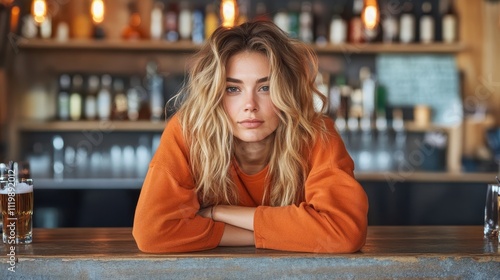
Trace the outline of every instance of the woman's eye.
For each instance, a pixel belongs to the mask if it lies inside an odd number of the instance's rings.
[[[260,91],[268,92],[269,90],[269,86],[262,86],[260,89]]]
[[[239,91],[240,90],[236,87],[226,87],[226,92],[229,93],[235,93]]]

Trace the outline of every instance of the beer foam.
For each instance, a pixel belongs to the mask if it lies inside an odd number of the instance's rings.
[[[15,193],[18,194],[33,192],[33,188],[32,184],[31,186],[25,183],[19,183],[19,182],[15,184]],[[0,189],[0,194],[8,194],[9,192],[9,185],[5,185],[7,186],[3,189]]]

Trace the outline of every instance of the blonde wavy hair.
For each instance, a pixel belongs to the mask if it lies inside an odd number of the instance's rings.
[[[312,145],[318,132],[326,130],[320,114],[314,111],[313,96],[317,95],[323,102],[323,108],[327,100],[318,90],[315,84],[318,66],[317,56],[309,46],[299,41],[290,38],[272,22],[260,21],[246,23],[232,28],[219,27],[194,56],[186,83],[176,97],[182,101],[178,114],[189,149],[189,160],[197,191],[202,206],[221,204],[238,204],[237,188],[230,175],[234,144],[231,123],[223,107],[222,101],[226,84],[226,63],[231,56],[242,51],[258,52],[264,54],[269,60],[271,73],[269,78],[271,99],[278,111],[280,122],[275,133],[273,150],[270,159],[266,190],[262,203],[274,206],[297,204],[304,199],[304,185],[309,169],[308,159],[309,149]]]

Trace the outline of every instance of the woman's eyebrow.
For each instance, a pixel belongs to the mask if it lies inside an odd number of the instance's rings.
[[[227,77],[226,80],[227,82],[240,83],[244,83],[241,80],[229,77]],[[264,77],[259,79],[258,78],[257,83],[261,83],[266,82],[269,80],[269,77]]]

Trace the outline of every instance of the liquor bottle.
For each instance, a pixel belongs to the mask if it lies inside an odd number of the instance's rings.
[[[434,41],[435,35],[434,30],[435,32],[435,23],[434,19],[432,15],[432,5],[430,1],[424,1],[422,4],[422,15],[420,19],[419,25],[420,37],[420,41],[423,43],[431,43]]]
[[[204,40],[205,36],[204,31],[205,33],[205,26],[203,10],[201,9],[196,9],[193,11],[192,18],[193,24],[192,35],[192,39],[193,43],[197,44],[201,44]]]
[[[344,7],[339,4],[335,5],[334,6],[332,19],[330,25],[330,33],[329,37],[330,43],[335,44],[342,44],[346,42],[347,38],[347,24],[345,20],[342,16],[342,11]]]
[[[292,38],[298,38],[299,36],[300,22],[300,15],[299,11],[300,7],[298,2],[290,2],[289,5],[288,13],[289,19],[289,36]]]
[[[74,121],[80,120],[82,116],[82,90],[83,80],[82,76],[77,74],[73,76],[72,81],[72,88],[69,103],[69,109],[70,119]]]
[[[219,19],[215,11],[215,8],[213,4],[209,4],[206,6],[205,25],[205,38],[209,38],[215,30],[219,25]]]
[[[392,43],[398,41],[399,29],[399,16],[397,13],[396,9],[391,9],[390,4],[386,3],[384,10],[382,14],[382,34],[383,39],[382,39],[384,43]]]
[[[301,11],[299,17],[299,39],[307,43],[312,43],[314,39],[313,36],[313,19],[312,6],[311,2],[306,1],[301,4]]]
[[[328,17],[327,19],[327,17],[326,10],[324,6],[319,6],[319,4],[315,3],[313,7],[313,13],[315,19],[313,22],[313,29],[315,36],[315,43],[320,46],[323,46],[327,44],[329,39],[329,32],[328,27],[330,22]]]
[[[180,39],[184,40],[188,40],[191,39],[191,35],[193,27],[192,13],[188,2],[181,2],[181,3],[179,15],[178,25]]]
[[[135,150],[131,145],[125,145],[127,146],[123,147],[122,153],[123,165],[123,177],[126,178],[134,178],[136,177],[137,161]]]
[[[281,29],[288,34],[289,34],[290,30],[289,29],[290,24],[289,23],[289,16],[286,10],[282,9],[275,14],[275,15],[273,19],[274,23]]]
[[[254,19],[256,21],[270,21],[271,19],[267,10],[267,7],[265,3],[263,2],[258,2],[256,5],[256,13]]]
[[[86,6],[89,3],[85,1],[75,1],[70,5],[72,14],[71,21],[69,25],[71,28],[71,38],[84,39],[91,38],[92,34],[92,22],[90,17],[90,13],[85,11],[88,11]]]
[[[249,2],[249,0],[240,0],[239,3],[239,14],[237,22],[237,25],[240,25],[248,21]]]
[[[401,43],[410,43],[414,42],[415,38],[415,31],[416,25],[415,23],[416,21],[413,9],[413,4],[408,2],[407,2],[403,8],[404,10],[402,14],[401,14],[399,26],[399,38]]]
[[[123,80],[119,78],[115,78],[113,82],[113,93],[114,91],[113,101],[112,114],[112,118],[116,120],[126,120],[128,116],[128,112],[127,108],[128,106],[127,101],[127,97],[124,91],[124,84]]]
[[[141,23],[141,17],[138,10],[137,3],[134,1],[129,3],[128,7],[130,15],[128,24],[123,31],[121,35],[123,39],[128,40],[138,40],[147,38],[145,33],[142,29],[140,25]]]
[[[98,116],[100,120],[109,120],[111,116],[111,95],[110,91],[111,87],[112,79],[110,75],[105,74],[101,78],[101,88],[98,93],[97,100]]]
[[[452,43],[457,41],[458,23],[458,18],[454,5],[454,0],[448,0],[445,14],[443,15],[442,22],[442,36],[443,42],[448,43]]]
[[[179,17],[179,10],[178,3],[176,2],[171,2],[167,7],[164,16],[164,39],[170,42],[175,42],[179,40],[179,25],[178,27],[179,21],[178,23]]]
[[[163,32],[163,12],[164,6],[162,2],[158,1],[157,0],[154,4],[151,14],[150,36],[152,40],[157,40],[161,39]]]
[[[46,16],[45,20],[40,24],[40,34],[41,38],[46,39],[48,39],[52,37],[52,20],[50,16]]]
[[[91,75],[88,79],[88,91],[85,99],[84,114],[85,119],[89,120],[93,120],[96,119],[97,115],[97,94],[99,90],[99,80],[98,76],[94,75]]]
[[[52,155],[53,163],[53,173],[54,179],[59,181],[63,179],[64,175],[64,142],[63,138],[59,135],[55,135],[52,140],[52,144],[53,156]]]
[[[140,85],[140,81],[139,77],[133,76],[130,80],[130,85],[128,90],[127,91],[127,116],[129,120],[133,121],[138,120],[141,103],[140,89],[141,89]]]
[[[59,89],[57,101],[57,105],[58,119],[62,121],[66,121],[69,120],[69,92],[71,83],[71,79],[69,75],[65,74],[64,74],[59,77]]]
[[[149,62],[146,67],[147,77],[146,76],[150,98],[151,121],[158,121],[162,120],[163,115],[164,111],[164,106],[163,83],[163,78],[159,74],[157,70],[157,64],[154,62]]]
[[[362,67],[360,70],[360,76],[362,95],[363,95],[362,100],[362,112],[361,127],[363,131],[370,130],[374,126],[375,112],[375,104],[376,84],[370,69],[367,67]]]
[[[379,84],[377,87],[376,92],[375,110],[376,118],[376,123],[375,125],[378,130],[386,130],[387,128],[386,104],[387,102],[387,95],[385,87]]]
[[[340,105],[340,98],[341,94],[340,87],[337,83],[338,80],[338,76],[335,82],[332,86],[329,91],[328,98],[328,110],[327,112],[330,117],[336,120],[338,119],[336,117],[339,111]]]
[[[361,17],[361,13],[363,8],[364,2],[363,0],[354,0],[353,4],[352,15],[351,19],[349,21],[349,30],[348,39],[350,43],[359,43],[363,42],[363,23]]]

